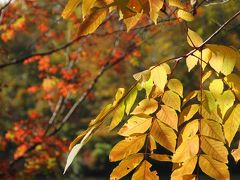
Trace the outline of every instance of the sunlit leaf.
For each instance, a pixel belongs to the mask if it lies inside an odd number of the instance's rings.
[[[148,137],[149,144],[148,145],[150,151],[153,152],[156,148],[157,150],[157,147],[155,139],[150,135]]]
[[[180,111],[181,103],[180,97],[177,94],[172,91],[166,91],[163,96],[162,101],[164,104],[176,110]]]
[[[240,148],[236,149],[233,149],[231,153],[231,154],[233,157],[236,163],[240,160]]]
[[[123,159],[132,154],[134,154],[141,150],[145,142],[146,136],[147,135],[141,135],[139,136],[133,136],[126,138],[126,139],[119,142],[113,147],[109,155],[110,162],[111,161],[118,161]]]
[[[164,2],[161,0],[147,0],[149,1],[150,13],[149,11],[150,17],[155,24],[157,24],[157,20],[159,13],[159,12],[162,7]]]
[[[188,29],[188,33],[187,40],[188,44],[192,47],[199,47],[203,42],[202,38],[195,32],[190,29]]]
[[[222,126],[217,122],[213,120],[202,119],[200,122],[201,122],[201,135],[202,135],[213,138],[220,141],[225,142],[225,138],[224,138]]]
[[[182,141],[185,141],[190,138],[197,134],[197,133],[199,129],[199,120],[194,120],[192,121],[187,124],[186,125],[183,130],[182,133]]]
[[[135,172],[132,177],[132,180],[157,180],[160,178],[157,175],[157,171],[151,171],[150,169],[152,165],[147,161],[145,159],[140,166]]]
[[[175,151],[176,141],[177,136],[176,135],[172,128],[169,127],[163,123],[158,120],[154,120],[150,133],[150,135],[152,135],[156,141],[158,143],[162,146],[171,151],[172,152],[174,152]]]
[[[220,79],[215,79],[210,83],[209,88],[209,89],[216,99],[220,94],[222,94],[224,87],[223,81]]]
[[[138,92],[136,88],[134,88],[134,89],[127,97],[125,101],[126,106],[126,110],[125,110],[127,115],[129,115],[129,114],[134,103],[136,99],[137,95]]]
[[[181,82],[177,79],[173,79],[169,80],[169,81],[167,85],[168,88],[179,95],[179,96],[183,97],[183,86]]]
[[[190,13],[181,9],[179,9],[177,13],[177,16],[182,19],[186,21],[193,21],[194,20],[194,16]]]
[[[178,122],[178,118],[177,114],[175,110],[165,105],[163,105],[162,104],[161,109],[156,115],[158,119],[171,127],[176,130],[177,130]]]
[[[199,149],[199,139],[198,135],[196,135],[191,138],[186,140],[187,141],[182,142],[182,144],[177,148],[175,153],[174,153],[172,158],[172,162],[179,163],[184,162],[188,159],[193,157],[198,153]]]
[[[177,180],[181,179],[184,175],[188,175],[192,174],[196,166],[198,158],[197,156],[193,156],[193,157],[184,162],[180,168],[174,170],[172,174],[171,175],[171,179],[173,180]]]
[[[152,121],[152,117],[146,116],[132,116],[124,125],[119,131],[118,134],[124,136],[129,136],[133,134],[139,133],[143,133],[147,131],[151,125]]]
[[[240,77],[238,75],[234,74],[231,74],[226,77],[224,79],[228,85],[233,91],[237,97],[239,101],[240,99],[240,82],[239,84],[240,80]]]
[[[88,15],[90,11],[96,1],[97,0],[82,0],[82,16],[84,19],[87,15],[87,13]]]
[[[67,4],[64,9],[62,13],[62,17],[65,19],[69,18],[78,5],[81,1],[82,0],[68,0]]]
[[[164,67],[162,66],[158,66],[154,68],[151,71],[151,78],[152,78],[155,85],[159,87],[162,92],[164,92],[165,85],[167,84],[167,73]]]
[[[136,154],[132,155],[125,159],[121,161],[117,167],[113,170],[110,176],[110,179],[119,179],[125,176],[140,164],[144,157],[144,155],[142,154]]]
[[[199,165],[202,171],[208,175],[209,176],[215,179],[219,179],[229,180],[230,178],[228,167],[227,168],[226,164],[220,162],[213,159],[210,156],[206,155],[201,155],[199,159]]]
[[[190,100],[194,98],[198,95],[198,91],[193,91],[189,93],[183,100],[183,106]]]
[[[168,1],[170,6],[177,7],[183,9],[185,8],[185,5],[179,0],[170,0]]]
[[[233,110],[231,114],[226,121],[223,127],[224,127],[224,130],[225,136],[229,145],[230,146],[233,139],[238,130],[240,123],[240,104],[238,104]]]
[[[202,78],[202,83],[204,83],[213,73],[214,72],[210,70],[205,73],[204,74]]]
[[[189,106],[188,106],[182,110],[181,114],[180,112],[179,124],[183,124],[181,123],[188,121],[197,113],[199,109],[199,105],[197,104],[193,104]]]
[[[157,110],[158,106],[158,102],[156,100],[152,99],[145,99],[141,101],[138,105],[132,112],[131,114],[136,115],[140,114],[144,114],[148,115],[153,113]]]
[[[214,159],[222,162],[227,163],[228,161],[228,152],[225,146],[224,147],[224,143],[210,138],[208,137],[202,136],[200,137],[201,143],[201,148],[203,151],[205,153]]]
[[[118,107],[116,109],[113,116],[110,126],[110,130],[114,129],[121,121],[124,115],[125,109],[125,105],[123,101],[122,103],[120,103]]]
[[[133,75],[134,79],[137,81],[141,82],[145,82],[149,80],[151,73],[151,71],[149,70],[145,70],[141,72],[139,72]]]
[[[141,18],[143,14],[143,12],[139,13],[137,13],[133,16],[125,19],[123,20],[127,28],[127,31],[131,30],[138,22]]]
[[[235,100],[235,96],[231,90],[226,90],[228,91],[224,91],[224,93],[222,95],[218,96],[217,101],[218,104],[222,115],[223,118],[225,114],[226,114],[227,110],[231,108],[233,105]]]

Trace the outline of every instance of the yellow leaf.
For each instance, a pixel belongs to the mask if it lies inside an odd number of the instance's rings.
[[[153,152],[156,148],[157,150],[156,142],[152,136],[150,134],[148,137],[149,144],[148,145],[150,151]]]
[[[97,0],[82,0],[82,15],[83,19],[89,14],[91,9],[96,1]]]
[[[143,12],[139,13],[137,13],[133,16],[125,19],[123,20],[127,28],[127,32],[135,26],[141,18],[143,14]]]
[[[229,74],[231,75],[226,76],[224,79],[228,85],[233,91],[237,97],[238,99],[239,101],[240,99],[240,82],[239,84],[240,80],[240,77],[238,75],[234,74]]]
[[[125,89],[123,88],[118,88],[117,92],[115,96],[115,101],[114,99],[113,106],[115,107],[119,102],[121,100],[125,93]]]
[[[183,100],[183,106],[190,100],[194,98],[198,95],[198,91],[195,90],[195,91],[190,92]]]
[[[231,108],[233,105],[235,100],[235,96],[232,92],[231,90],[226,90],[228,91],[225,91],[222,95],[218,96],[217,101],[218,104],[222,115],[223,118],[225,114],[226,114],[227,110]]]
[[[146,93],[146,98],[149,98],[150,94],[152,91],[154,84],[153,85],[153,81],[150,77],[149,80],[143,83],[141,83],[141,87],[144,88],[144,89]]]
[[[209,176],[215,179],[220,180],[230,180],[230,174],[229,176],[228,166],[227,168],[226,164],[220,162],[212,159],[210,156],[206,155],[201,155],[199,159],[199,165],[201,169],[201,170]]]
[[[173,171],[173,173],[171,175],[171,180],[180,180],[184,175],[188,175],[192,174],[196,166],[198,158],[199,157],[195,156],[191,158],[184,162],[181,167]]]
[[[214,72],[210,70],[205,73],[204,74],[202,78],[202,83],[204,83],[213,73]]]
[[[194,20],[194,16],[192,14],[181,9],[179,9],[177,13],[177,16],[182,19],[186,21],[193,21]]]
[[[183,124],[181,123],[188,121],[197,113],[199,109],[199,105],[197,104],[193,104],[189,106],[188,105],[185,109],[184,107],[183,111],[180,113],[179,124]]]
[[[204,71],[205,68],[209,62],[212,56],[212,53],[210,49],[206,48],[202,50],[202,55],[201,53],[199,58],[202,60],[202,67]]]
[[[199,59],[199,58],[192,55],[189,55],[186,59],[186,64],[188,68],[189,73],[198,63]],[[196,51],[195,54],[199,52],[200,51]]]
[[[148,116],[141,116],[143,117],[136,116],[132,116],[123,127],[119,130],[118,134],[124,136],[129,136],[133,134],[141,133],[145,133],[149,128],[151,125],[152,121],[152,117]]]
[[[134,88],[134,90],[127,96],[125,104],[126,104],[126,110],[125,110],[127,115],[129,115],[131,109],[136,99],[137,95],[138,92],[136,88]]]
[[[233,110],[231,114],[227,120],[226,121],[223,127],[224,127],[224,129],[225,137],[229,145],[230,146],[233,139],[238,130],[240,123],[240,104],[238,104]]]
[[[140,164],[144,157],[144,155],[142,154],[135,154],[133,155],[132,155],[121,161],[119,165],[113,170],[110,176],[110,179],[114,180],[119,179],[120,179],[125,176]]]
[[[215,79],[210,83],[209,88],[209,89],[215,98],[217,98],[221,93],[222,95],[222,93],[224,89],[224,85],[222,80],[220,79]]]
[[[224,143],[207,137],[203,136],[200,137],[201,143],[201,148],[203,151],[205,153],[214,159],[222,162],[227,163],[228,161],[228,152],[225,146],[224,147]]]
[[[155,85],[159,87],[162,92],[164,92],[165,85],[167,84],[167,73],[164,67],[162,66],[158,66],[154,68],[151,71],[151,78],[152,78]]]
[[[141,82],[145,82],[149,80],[151,72],[150,70],[144,70],[144,71],[134,74],[133,77],[136,81]]]
[[[134,154],[141,150],[145,142],[146,136],[147,135],[141,135],[139,136],[134,136],[126,138],[126,139],[119,142],[113,147],[109,155],[110,162],[111,161],[118,161],[123,159],[132,154]]]
[[[133,111],[131,114],[136,115],[140,114],[144,114],[148,115],[153,113],[157,110],[158,106],[158,102],[156,100],[149,98],[151,99],[145,99],[141,101],[138,105]]]
[[[211,113],[212,112],[217,109],[217,103],[213,94],[214,93],[212,93],[209,91],[205,90],[203,93],[204,98],[203,96],[204,99],[205,97],[205,102],[207,102],[208,108],[207,110]],[[200,98],[201,98],[199,93],[199,101],[201,101]]]
[[[201,122],[201,135],[207,136],[213,138],[222,142],[225,142],[225,139],[223,133],[222,126],[217,122],[213,120],[202,119],[200,122]]]
[[[231,153],[231,154],[233,157],[236,163],[240,160],[240,148],[236,149],[233,149]]]
[[[132,177],[132,180],[158,180],[159,178],[156,171],[151,171],[150,169],[152,165],[147,161],[145,159],[140,166],[135,172]]]
[[[166,154],[151,154],[150,157],[151,158],[157,161],[167,162],[171,162],[172,160],[171,161],[171,156]]]
[[[62,17],[65,19],[69,18],[70,16],[76,8],[80,2],[80,0],[68,0],[68,2],[64,9],[62,13]]]
[[[182,142],[180,146],[177,149],[175,153],[174,153],[172,158],[172,162],[177,163],[185,162],[186,160],[191,158],[195,156],[198,153],[199,149],[199,139],[198,135],[196,135],[191,138],[186,140],[187,141]]]
[[[198,132],[199,128],[199,120],[192,120],[194,121],[190,122],[187,124],[186,125],[184,128],[182,132],[182,141],[185,141],[190,138],[194,136]]]
[[[183,86],[181,82],[177,79],[173,79],[169,80],[169,81],[167,85],[168,88],[179,95],[179,96],[183,97]]]
[[[185,5],[179,0],[169,0],[169,5],[175,7],[182,8],[180,9],[185,9]]]
[[[164,104],[170,107],[171,107],[176,110],[180,111],[181,103],[180,97],[175,93],[172,91],[166,91],[163,96],[162,101]]]
[[[176,142],[177,137],[174,131],[169,127],[163,123],[158,120],[155,119],[152,126],[150,133],[150,135],[152,135],[156,141],[158,143],[162,146],[171,151],[172,152],[176,151],[175,150]]]
[[[214,52],[213,52],[210,60],[209,61],[210,66],[217,72],[219,73],[222,69],[223,65],[223,63],[224,55],[218,51]],[[211,47],[207,46],[210,50],[212,50]]]
[[[124,115],[125,110],[125,106],[123,101],[116,109],[113,116],[110,126],[110,130],[114,129],[121,121]]]
[[[168,125],[172,128],[176,130],[177,131],[178,122],[178,118],[177,114],[175,110],[165,105],[163,105],[162,104],[161,109],[156,115],[159,120]]]
[[[202,114],[201,114],[203,118],[207,119],[211,119],[217,121],[217,122],[222,123],[222,120],[217,111],[217,109],[213,109],[211,113],[209,110],[208,103],[207,101],[203,101],[202,106]]]
[[[106,9],[100,9],[96,11],[95,11],[86,18],[83,22],[84,23],[81,23],[78,33],[80,35],[87,35],[93,33],[102,23],[105,19],[108,13],[108,10]]]
[[[150,17],[155,24],[157,24],[157,20],[160,9],[163,7],[163,1],[161,0],[147,0],[149,1],[150,13],[149,11]]]
[[[202,45],[203,41],[203,39],[195,32],[190,29],[188,29],[188,32],[187,41],[190,46],[195,48],[196,47],[200,47]]]

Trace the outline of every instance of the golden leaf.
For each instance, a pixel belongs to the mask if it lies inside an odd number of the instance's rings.
[[[144,155],[142,154],[135,154],[133,155],[132,155],[121,161],[118,166],[114,169],[113,170],[110,176],[110,179],[113,180],[120,179],[125,176],[140,164],[144,157]]]
[[[177,131],[178,122],[178,118],[177,114],[175,110],[165,105],[163,105],[162,104],[161,109],[156,115],[158,119]]]
[[[136,99],[137,95],[138,92],[136,88],[134,88],[134,89],[127,97],[125,101],[126,106],[126,110],[125,110],[127,115],[129,115],[131,109]]]
[[[155,119],[153,123],[152,127],[150,131],[150,135],[152,135],[157,143],[159,143],[159,144],[172,152],[176,151],[175,150],[176,142],[177,137],[174,131],[169,127],[163,123],[156,119]]]
[[[217,51],[213,52],[215,51],[213,51],[211,58],[209,61],[210,66],[217,72],[219,73],[222,69],[223,65],[224,56],[221,52]],[[213,47],[208,45],[207,47],[212,51],[213,48],[211,48]]]
[[[150,151],[153,152],[156,148],[157,150],[156,142],[152,136],[150,134],[148,137],[149,144],[148,145]]]
[[[143,10],[141,13],[137,13],[133,16],[125,19],[123,20],[127,28],[127,32],[133,28],[138,22],[141,18],[143,14]]]
[[[125,89],[123,88],[118,88],[117,92],[115,96],[115,101],[114,99],[113,106],[115,107],[119,102],[121,100],[125,93]]]
[[[198,63],[199,59],[199,58],[195,56],[191,55],[189,55],[186,59],[186,64],[188,68],[189,73]],[[201,52],[198,51],[197,50],[194,54],[194,55]]]
[[[230,180],[230,174],[229,176],[228,166],[227,168],[226,164],[222,163],[211,158],[210,156],[206,155],[201,155],[199,159],[199,165],[201,169],[201,170],[209,176],[215,179],[220,180]]]
[[[199,149],[199,139],[198,135],[196,135],[189,139],[188,139],[180,144],[180,146],[175,150],[177,151],[173,154],[172,161],[172,162],[177,163],[185,162],[188,159],[193,157],[198,153]]]
[[[224,127],[224,129],[225,137],[229,145],[230,146],[233,139],[238,130],[240,123],[240,104],[238,104],[233,110],[232,112],[226,121],[223,127]]]
[[[179,9],[177,13],[177,16],[182,19],[186,21],[193,21],[194,20],[194,16],[190,13],[181,9]]]
[[[162,92],[164,92],[165,85],[167,84],[167,73],[164,67],[165,66],[158,66],[154,68],[151,71],[151,78],[152,78],[155,85],[159,87]]]
[[[147,135],[141,135],[139,136],[134,136],[126,138],[126,139],[119,142],[113,147],[109,155],[110,162],[111,161],[118,161],[123,159],[132,154],[134,154],[141,150],[145,142],[146,136]]]
[[[201,114],[203,118],[207,119],[211,119],[216,121],[220,123],[221,125],[222,121],[222,120],[217,111],[217,109],[213,109],[211,113],[209,110],[208,103],[207,101],[203,101],[202,106],[202,114]]]
[[[180,111],[181,103],[180,97],[177,94],[172,91],[166,91],[163,96],[162,101],[164,104],[176,110]]]
[[[224,147],[224,143],[210,138],[208,137],[202,136],[200,137],[201,143],[201,148],[203,151],[205,153],[214,159],[222,162],[227,163],[228,161],[228,152],[225,146]]]
[[[240,160],[240,148],[236,149],[233,149],[231,153],[231,154],[233,157],[236,163]]]
[[[151,154],[150,157],[151,158],[157,161],[167,162],[171,162],[172,160],[171,161],[171,156],[166,154]]]
[[[132,177],[132,180],[157,180],[160,178],[157,176],[157,172],[155,171],[151,171],[150,169],[152,165],[147,161],[145,159],[140,166],[135,172]]]
[[[148,130],[151,125],[152,121],[152,117],[148,116],[132,116],[124,125],[119,131],[118,134],[124,136],[129,136],[133,134],[141,133],[145,133]]]
[[[106,9],[100,9],[96,11],[95,11],[87,17],[86,18],[81,24],[78,32],[79,35],[87,35],[93,33],[102,23],[105,19],[108,13],[108,10]]]
[[[151,71],[149,70],[145,70],[141,72],[139,72],[133,75],[133,77],[136,81],[141,82],[145,82],[149,80],[151,73]]]
[[[238,99],[239,101],[240,99],[240,82],[239,84],[240,80],[240,77],[238,75],[234,74],[229,74],[231,75],[226,76],[224,79],[228,85],[233,91],[237,97]]]
[[[81,1],[79,0],[68,0],[67,4],[64,9],[62,13],[62,17],[65,19],[69,18],[78,5]]]
[[[153,113],[157,110],[158,106],[158,102],[156,100],[149,98],[151,99],[145,99],[141,101],[138,105],[133,111],[131,114],[136,115],[140,114],[144,114],[148,115]]]
[[[171,180],[178,180],[183,179],[181,178],[185,175],[189,175],[192,174],[196,166],[198,158],[197,156],[193,156],[193,157],[189,159],[182,164],[182,166],[177,169],[175,169],[171,175]]]
[[[169,80],[169,81],[167,85],[168,88],[179,95],[179,96],[183,97],[183,86],[181,82],[177,79],[173,79]]]
[[[204,74],[202,78],[202,83],[204,83],[213,73],[214,72],[210,70],[205,73]]]
[[[188,105],[185,109],[184,107],[183,111],[180,113],[179,124],[183,124],[181,123],[188,121],[197,113],[199,109],[199,105],[197,104],[193,104],[189,106]]]
[[[82,0],[82,15],[83,19],[88,15],[91,9],[96,1],[97,0]]]
[[[223,133],[222,126],[217,122],[213,120],[202,119],[200,122],[201,122],[201,135],[207,136],[213,138],[222,142],[225,142],[225,139]]]
[[[164,4],[162,0],[147,0],[149,1],[150,13],[149,11],[150,17],[155,24],[157,24],[157,20],[159,13],[160,9],[163,7],[163,3]]]
[[[222,94],[222,93],[224,89],[224,85],[222,80],[220,79],[215,79],[210,83],[209,88],[209,89],[216,99],[220,94]]]
[[[198,47],[202,45],[203,41],[203,39],[195,32],[190,29],[188,29],[188,32],[187,41],[190,46],[196,48],[194,47]],[[200,51],[199,53],[201,54]]]
[[[226,90],[228,91],[225,91],[222,95],[218,96],[217,101],[218,104],[221,112],[222,117],[224,117],[225,113],[226,115],[227,110],[231,108],[234,104],[235,98],[235,96],[231,90]]]
[[[113,116],[110,126],[110,130],[114,129],[121,121],[124,115],[125,110],[125,106],[123,101],[122,103],[120,103],[118,107],[116,109]]]
[[[183,105],[181,106],[183,106],[190,100],[194,98],[198,95],[198,91],[195,90],[195,91],[190,92],[183,100]]]
[[[186,125],[182,131],[182,141],[185,141],[190,138],[194,136],[198,132],[199,128],[199,120],[192,120],[194,121],[190,122],[187,124]]]
[[[185,8],[185,5],[179,0],[169,0],[169,5],[175,7],[177,7],[183,9]]]

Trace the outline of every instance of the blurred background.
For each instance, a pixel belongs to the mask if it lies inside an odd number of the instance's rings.
[[[125,32],[125,25],[118,18],[117,13],[112,13],[99,29],[93,35],[77,38],[77,32],[80,22],[80,9],[67,21],[60,17],[67,0],[13,0],[1,11],[0,20],[0,179],[105,179],[109,179],[109,175],[116,164],[109,162],[108,157],[109,152],[119,139],[115,132],[101,131],[83,149],[76,158],[66,174],[62,175],[70,142],[82,131],[86,128],[90,120],[96,116],[104,105],[111,103],[118,87],[123,87],[127,89],[134,83],[133,74],[143,70],[165,59],[178,56],[191,50],[186,41],[186,25],[178,20],[171,20],[174,14],[170,17],[163,13],[157,26],[151,26],[152,22],[146,17],[141,20],[135,29],[129,32]],[[207,3],[202,5],[197,11],[196,20],[188,25],[205,39],[232,15],[240,9],[240,0],[230,0],[225,2],[211,0]],[[221,44],[240,48],[240,19],[238,18],[210,42],[212,43]],[[194,69],[189,75],[186,66],[183,62],[178,66],[174,76],[180,79],[184,83],[186,92],[196,89],[198,85],[198,70]],[[154,168],[158,170],[161,179],[170,179],[167,175],[171,170],[171,163],[155,164]],[[233,179],[240,179],[239,164],[235,164],[231,158],[231,171],[234,175]],[[1,0],[0,7],[4,7],[9,1]],[[69,111],[76,105],[75,111],[69,114]],[[136,44],[137,48],[131,49]]]

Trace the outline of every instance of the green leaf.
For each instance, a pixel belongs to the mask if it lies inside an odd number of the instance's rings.
[[[128,95],[125,101],[126,106],[126,110],[125,110],[127,115],[129,115],[129,114],[134,103],[136,99],[138,91],[135,87],[132,92]]]

